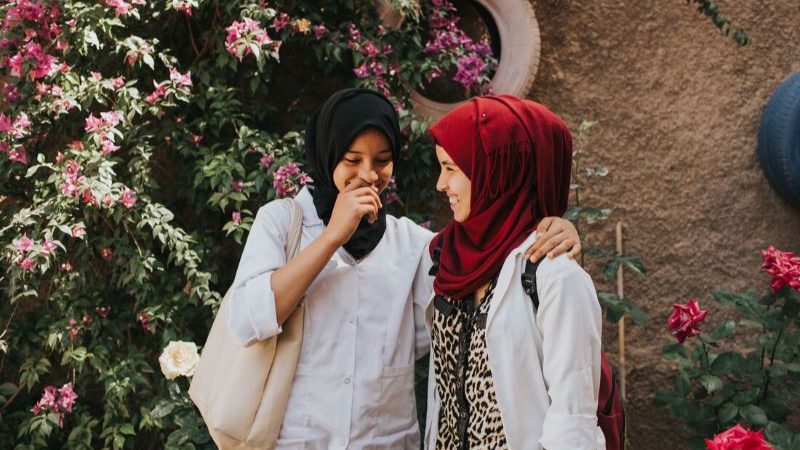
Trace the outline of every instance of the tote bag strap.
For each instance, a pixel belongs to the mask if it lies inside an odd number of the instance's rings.
[[[288,198],[283,201],[287,202],[290,208],[290,215],[291,219],[287,237],[286,246],[285,250],[286,254],[287,262],[293,258],[299,253],[302,237],[303,211],[301,206],[295,199]]]

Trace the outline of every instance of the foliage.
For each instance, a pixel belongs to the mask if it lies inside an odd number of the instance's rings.
[[[800,449],[800,435],[785,428],[783,424],[790,419],[800,396],[800,330],[800,258],[770,248],[763,253],[764,261],[763,270],[772,276],[773,289],[766,292],[751,290],[739,293],[720,290],[713,292],[714,300],[730,310],[714,329],[683,341],[664,345],[663,356],[677,365],[678,369],[673,387],[657,392],[656,403],[668,406],[672,417],[679,418],[695,433],[688,441],[689,448],[704,449],[704,440],[738,423],[745,423],[755,428],[764,429],[766,438],[782,450]]]
[[[733,27],[730,19],[720,13],[719,7],[715,2],[708,0],[686,0],[687,4],[696,4],[698,12],[704,15],[726,36],[730,37],[740,46],[745,46],[750,42],[750,38],[743,28]]]
[[[0,3],[0,88],[3,102],[0,117],[0,242],[2,270],[0,400],[0,448],[149,448],[162,445],[171,449],[213,448],[201,419],[187,397],[188,380],[169,369],[170,381],[159,370],[158,356],[170,341],[203,343],[221,296],[231,281],[243,241],[260,206],[276,197],[292,195],[311,179],[303,170],[303,131],[308,117],[330,93],[342,87],[367,86],[392,95],[406,140],[394,191],[386,198],[393,212],[422,221],[430,218],[435,193],[429,188],[435,157],[423,138],[428,124],[411,113],[408,98],[420,81],[421,66],[455,76],[435,55],[425,51],[429,34],[426,13],[447,6],[441,1],[423,4],[421,15],[410,2],[397,2],[406,18],[398,29],[385,28],[378,20],[373,2],[333,1],[170,0],[151,2],[139,0],[18,0]],[[462,39],[456,47],[466,53],[482,44]],[[473,89],[484,89],[487,75],[467,81]]]
[[[602,269],[602,279],[607,282],[614,280],[621,267],[640,276],[646,276],[646,268],[639,258],[633,255],[619,254],[600,245],[590,239],[590,233],[584,228],[607,219],[611,213],[612,209],[586,206],[581,197],[582,192],[587,186],[608,176],[609,172],[606,167],[585,167],[581,165],[583,154],[587,149],[588,135],[597,122],[583,121],[574,133],[574,139],[572,183],[572,203],[569,207],[565,216],[574,223],[581,237],[584,250],[581,256],[583,265],[586,257],[597,259]],[[644,326],[648,320],[648,314],[627,297],[621,298],[615,292],[598,291],[598,297],[606,312],[606,317],[609,322],[616,323],[627,314],[637,325]]]

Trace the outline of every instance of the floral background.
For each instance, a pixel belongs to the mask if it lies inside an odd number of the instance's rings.
[[[271,199],[292,195],[310,180],[302,164],[303,129],[308,116],[333,90],[362,85],[388,93],[396,106],[406,140],[398,176],[387,200],[392,211],[436,228],[435,199],[429,188],[434,158],[425,140],[426,120],[414,115],[409,93],[444,79],[466,96],[488,92],[496,61],[487,42],[467,36],[451,3],[444,0],[388,2],[404,19],[394,28],[379,21],[374,2],[339,1],[89,0],[9,0],[0,3],[0,318],[0,448],[214,448],[200,418],[185,392],[219,300],[231,281],[240,250],[258,207]],[[546,18],[542,70],[533,94],[577,125],[587,118],[601,121],[584,150],[588,164],[605,163],[613,170],[589,166],[582,203],[570,210],[588,244],[588,265],[602,290],[619,268],[644,274],[642,262],[627,255],[615,257],[592,244],[603,240],[604,227],[587,223],[607,216],[608,206],[633,223],[633,250],[644,251],[652,272],[628,292],[641,294],[652,318],[647,327],[635,328],[629,339],[651,358],[647,344],[676,338],[663,348],[663,359],[630,368],[629,415],[634,448],[676,448],[676,435],[685,434],[691,447],[720,449],[740,445],[800,448],[791,415],[798,396],[798,260],[780,238],[777,250],[762,242],[792,222],[783,206],[769,207],[783,225],[776,227],[755,220],[757,240],[741,246],[753,263],[759,249],[773,288],[761,294],[765,276],[734,258],[722,258],[725,267],[751,274],[734,282],[735,290],[713,292],[714,302],[703,296],[714,265],[699,257],[690,261],[692,275],[664,280],[673,255],[666,244],[647,237],[683,229],[672,222],[666,232],[657,225],[675,216],[662,197],[676,182],[663,167],[654,173],[634,155],[613,151],[657,147],[672,133],[668,118],[692,116],[670,108],[690,97],[706,106],[748,97],[731,79],[769,65],[738,63],[720,73],[728,92],[716,92],[707,69],[701,84],[680,45],[672,49],[681,64],[663,64],[664,48],[650,49],[652,22],[671,29],[691,15],[670,6],[624,12],[605,1],[578,7],[567,2],[542,2],[537,7]],[[714,30],[698,17],[691,30],[660,38],[693,41],[689,61],[736,61],[734,41],[706,36]],[[611,322],[626,314],[643,326],[647,315],[627,298],[601,295]],[[655,101],[668,116],[643,118],[634,92],[668,86]],[[691,1],[740,44],[750,39],[720,17],[714,2]],[[768,22],[748,46],[771,56]],[[653,366],[663,389],[641,388],[636,375],[653,373]],[[608,65],[631,55],[637,79]],[[709,198],[722,199],[729,193],[723,183],[711,186]],[[737,116],[730,134],[753,127]],[[719,166],[738,160],[706,152],[709,156]],[[685,164],[687,157],[667,151],[672,160]],[[688,148],[694,144],[679,134],[675,140]],[[757,291],[745,291],[745,282],[756,282]],[[677,303],[671,316],[665,304]],[[663,420],[666,407],[674,420]]]

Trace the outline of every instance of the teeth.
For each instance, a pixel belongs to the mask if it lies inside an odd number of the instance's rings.
[[[450,196],[448,197],[450,205],[454,205],[458,200],[459,199],[455,196]]]

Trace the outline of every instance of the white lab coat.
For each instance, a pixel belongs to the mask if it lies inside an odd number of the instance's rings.
[[[304,300],[306,307],[301,354],[278,444],[279,449],[381,449],[418,450],[419,441],[413,385],[415,360],[429,351],[429,338],[424,322],[424,311],[431,296],[432,280],[428,273],[431,263],[427,248],[433,233],[406,219],[387,216],[386,231],[378,246],[360,261],[355,261],[342,247],[337,251],[308,289]],[[280,202],[270,202],[258,211],[239,263],[229,308],[228,325],[242,345],[271,337],[281,332],[276,319],[274,294],[271,288],[271,274],[285,264],[285,241],[290,221],[289,207]],[[310,191],[304,187],[296,197],[303,210],[302,248],[320,235],[325,227],[315,211]]]
[[[530,297],[524,293],[520,278],[526,264],[522,252],[533,243],[535,232],[507,257],[501,269],[488,312],[486,335],[488,357],[507,441],[510,450],[605,450],[605,440],[596,418],[600,375],[601,311],[591,278],[577,263],[563,255],[552,260],[544,259],[537,270],[537,286],[540,304],[535,314]],[[440,400],[436,392],[433,369],[430,365],[425,448],[435,448],[440,407]],[[426,313],[427,324],[430,328],[434,305],[430,301]]]

